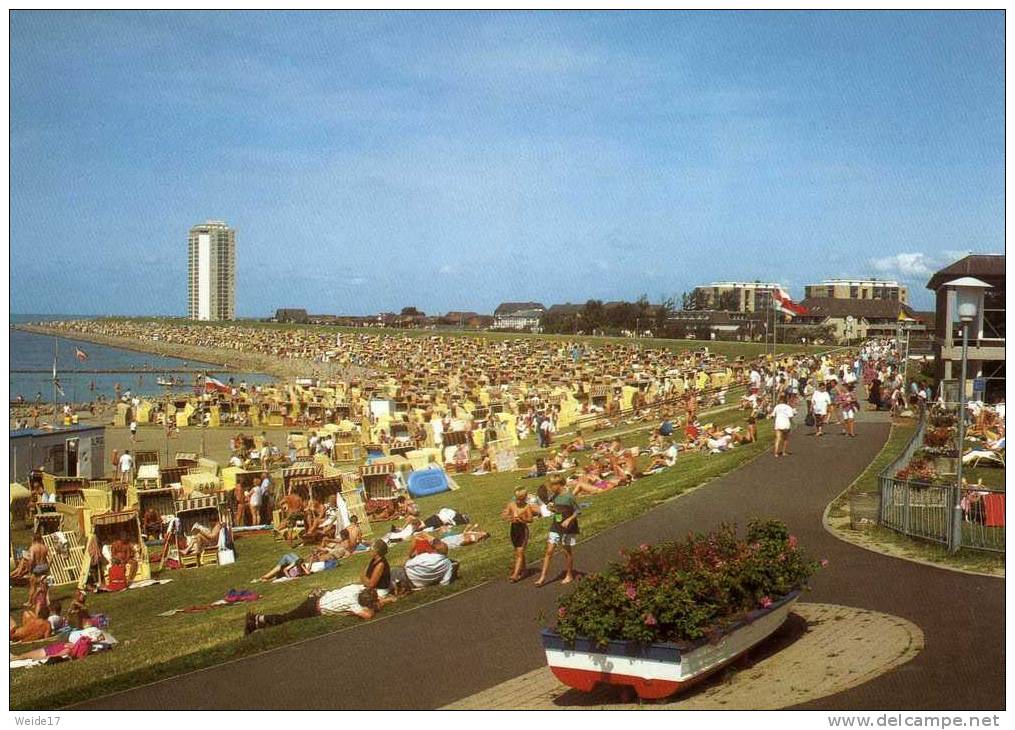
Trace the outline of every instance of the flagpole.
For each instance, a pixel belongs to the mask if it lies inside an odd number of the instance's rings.
[[[57,391],[58,387],[57,380],[58,340],[54,336],[54,349],[53,372],[52,378],[53,392],[54,416],[54,420],[56,420],[58,408],[58,400]]]

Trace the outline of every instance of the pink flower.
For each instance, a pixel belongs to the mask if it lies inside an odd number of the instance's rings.
[[[644,624],[648,626],[653,626],[657,625],[657,621],[655,617],[651,614],[646,614],[644,620]]]
[[[637,596],[637,591],[633,585],[627,584],[625,592],[627,598],[633,601]]]
[[[558,617],[563,618],[566,614],[566,609],[562,607],[561,607],[559,608],[558,609]]]
[[[644,543],[639,546],[639,550],[645,551],[649,550],[649,545]]]
[[[792,550],[796,549],[798,542],[796,536],[790,535],[788,539],[789,548]]]
[[[829,565],[829,561],[826,559],[822,559],[820,562],[821,567],[826,567]]]
[[[773,605],[772,599],[768,596],[764,596],[760,602],[761,607],[767,609]]]

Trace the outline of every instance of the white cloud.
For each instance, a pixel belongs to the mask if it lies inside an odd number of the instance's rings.
[[[917,252],[915,253],[901,253],[890,256],[872,259],[870,263],[879,272],[896,274],[903,277],[914,277],[930,275],[937,267],[936,262],[925,254]]]

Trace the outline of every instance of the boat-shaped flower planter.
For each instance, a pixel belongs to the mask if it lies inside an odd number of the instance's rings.
[[[553,673],[564,685],[589,693],[600,683],[631,687],[640,699],[661,699],[680,692],[738,658],[776,631],[785,621],[800,592],[796,590],[775,601],[769,607],[752,611],[744,620],[729,627],[715,640],[703,640],[685,648],[669,642],[646,644],[623,640],[610,641],[605,647],[596,645],[592,640],[580,638],[570,645],[553,629],[543,628],[542,639],[548,664]]]

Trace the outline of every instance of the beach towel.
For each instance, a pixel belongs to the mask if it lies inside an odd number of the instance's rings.
[[[175,615],[179,613],[196,613],[224,606],[255,601],[260,599],[261,595],[254,591],[243,589],[239,590],[235,589],[230,589],[223,598],[208,604],[200,604],[177,609],[172,609],[162,612],[156,615],[163,617],[167,617]]]
[[[144,588],[156,585],[162,585],[171,582],[173,579],[148,579],[134,582],[127,586],[127,589],[133,589]],[[105,587],[100,587],[95,591],[99,593],[108,592],[117,592],[123,589],[118,589],[112,590]]]

